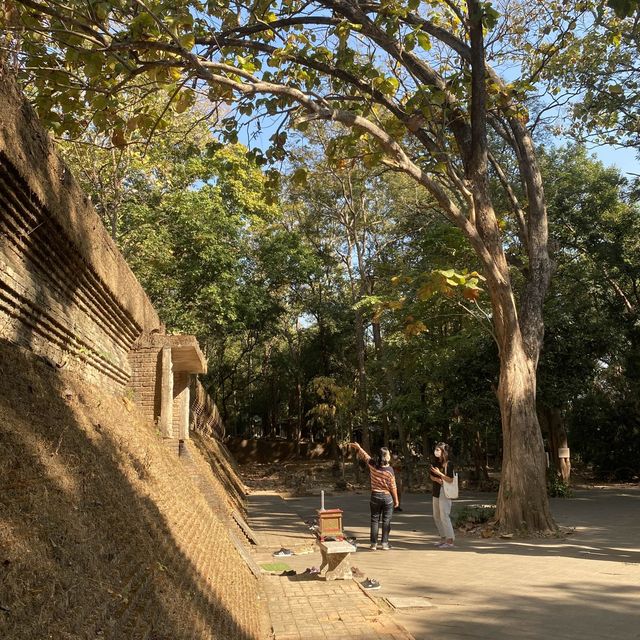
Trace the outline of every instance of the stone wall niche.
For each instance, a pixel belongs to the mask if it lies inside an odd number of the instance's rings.
[[[147,418],[157,424],[159,432],[163,438],[185,440],[189,438],[190,381],[192,375],[206,373],[207,368],[205,359],[194,336],[182,335],[167,335],[156,333],[145,335],[139,339],[129,355],[132,371],[131,386],[134,392],[136,402]]]

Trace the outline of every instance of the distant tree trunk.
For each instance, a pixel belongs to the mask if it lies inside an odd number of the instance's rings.
[[[357,396],[359,421],[362,429],[362,446],[367,452],[371,453],[370,448],[371,444],[369,430],[368,401],[367,395],[367,377],[365,359],[365,349],[364,320],[361,311],[355,311],[355,333],[357,360],[357,386],[358,392]]]
[[[555,407],[542,406],[538,408],[540,421],[544,431],[546,431],[549,441],[550,454],[550,464],[553,470],[564,482],[568,484],[570,480],[571,464],[569,456],[560,457],[560,453],[569,452],[568,435],[565,426],[561,408]]]
[[[479,484],[489,480],[489,475],[486,460],[486,452],[482,441],[482,437],[479,430],[476,429],[473,440],[473,454],[476,477]]]
[[[296,415],[296,432],[295,436],[296,442],[296,449],[297,455],[300,455],[300,449],[302,436],[303,418],[303,401],[301,375],[299,370],[297,374],[296,391],[297,410]]]
[[[329,447],[330,455],[331,459],[335,462],[339,461],[341,456],[340,448],[338,444],[336,436],[332,434],[328,437],[328,441],[327,443]]]
[[[388,388],[387,390],[381,389],[382,401],[384,405],[387,405],[390,397],[394,398],[393,385],[393,380],[387,369],[384,365],[383,358],[384,353],[381,327],[379,321],[373,319],[372,324],[372,330],[376,357],[382,368],[384,368],[384,375]],[[391,419],[388,411],[384,411],[382,416],[383,424],[383,441],[385,447],[389,447],[391,432]],[[406,448],[406,442],[403,446],[402,442],[400,447]]]
[[[327,344],[327,328],[324,316],[319,314],[317,317],[318,327],[318,334],[322,368],[321,366],[322,375],[329,377],[331,372],[329,357],[330,350]]]

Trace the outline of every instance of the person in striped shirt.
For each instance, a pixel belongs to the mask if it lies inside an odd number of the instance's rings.
[[[370,475],[371,490],[370,507],[371,514],[370,537],[370,547],[373,551],[377,549],[380,519],[382,522],[382,532],[381,549],[386,550],[390,549],[389,540],[391,525],[391,519],[394,508],[399,506],[395,475],[394,471],[390,464],[391,456],[389,451],[386,447],[381,448],[375,458],[369,455],[359,444],[354,442],[350,446],[355,449],[358,457],[367,463]]]

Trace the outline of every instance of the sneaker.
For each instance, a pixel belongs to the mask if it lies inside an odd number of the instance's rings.
[[[438,544],[438,548],[443,549],[453,548],[455,544],[451,543],[445,542],[439,545]]]
[[[380,583],[377,580],[368,578],[361,583],[361,584],[364,589],[371,590],[381,589]]]
[[[377,549],[377,544],[375,543],[373,544],[371,544],[369,548],[371,549],[369,550],[376,551]]]
[[[440,546],[446,542],[446,540],[439,540],[439,541],[432,543],[432,545],[438,547]]]
[[[381,546],[381,549],[384,550],[390,550],[390,548],[391,548],[389,544],[384,544],[384,542]]]
[[[399,506],[394,509],[394,512],[402,512],[403,510],[404,509],[400,506]]]
[[[278,557],[285,557],[292,556],[293,552],[289,549],[281,548],[280,550],[274,553],[273,552],[273,556]]]

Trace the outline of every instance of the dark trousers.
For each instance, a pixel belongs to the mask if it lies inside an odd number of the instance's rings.
[[[370,538],[371,544],[377,544],[380,519],[382,521],[382,544],[388,544],[391,525],[391,519],[393,512],[393,500],[391,495],[377,492],[371,493],[370,505],[371,515]]]

